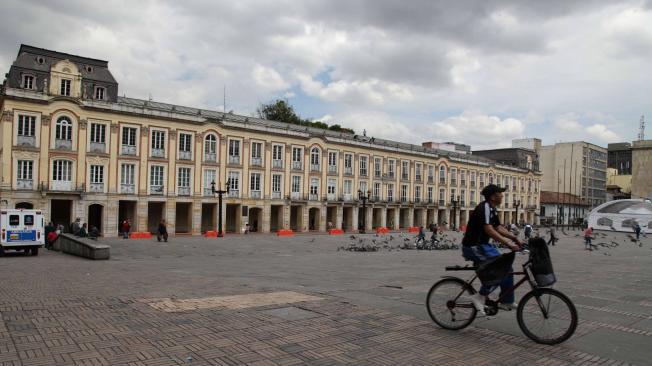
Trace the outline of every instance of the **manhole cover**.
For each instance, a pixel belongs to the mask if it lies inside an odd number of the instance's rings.
[[[282,318],[288,320],[298,320],[307,319],[319,316],[319,314],[311,311],[291,306],[289,307],[278,308],[274,309],[261,311],[263,313],[274,316]]]

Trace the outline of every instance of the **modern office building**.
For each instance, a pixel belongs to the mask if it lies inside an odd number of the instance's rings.
[[[481,199],[479,192],[488,183],[499,183],[508,187],[500,213],[504,222],[516,221],[514,203],[521,202],[520,220],[532,222],[538,205],[539,172],[498,163],[482,157],[374,138],[183,106],[118,96],[118,84],[107,67],[109,62],[22,45],[8,73],[0,95],[0,141],[0,203],[5,207],[41,208],[48,219],[65,226],[76,217],[98,228],[106,236],[117,236],[119,222],[126,217],[132,219],[134,231],[154,231],[158,222],[165,218],[170,233],[198,234],[217,227],[217,201],[212,188],[230,188],[223,202],[223,224],[227,232],[241,232],[247,222],[255,230],[266,232],[282,229],[326,231],[328,221],[336,228],[349,229],[383,227],[394,229],[434,222],[464,224],[470,212]],[[364,205],[357,192],[369,198]]]
[[[605,202],[606,198],[607,164],[607,150],[599,146],[585,142],[567,142],[541,147],[538,151],[540,168],[542,175],[541,191],[568,193],[578,196],[584,202],[589,204],[591,209]]]
[[[640,140],[638,141],[634,141],[632,147],[632,169],[631,192],[631,198],[639,198],[652,200],[652,140]]]
[[[618,175],[632,175],[632,147],[631,143],[624,142],[622,143],[610,143],[607,148],[608,152],[608,168],[617,169]]]
[[[535,171],[539,171],[539,161],[537,152],[532,149],[516,147],[506,148],[486,150],[474,150],[472,154],[476,156],[481,156],[498,162],[502,164]]]

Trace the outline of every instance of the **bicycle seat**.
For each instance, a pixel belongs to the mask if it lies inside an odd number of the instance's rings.
[[[475,270],[478,268],[474,266],[465,265],[467,266],[454,265],[456,266],[446,266],[445,269],[447,271],[458,271]]]

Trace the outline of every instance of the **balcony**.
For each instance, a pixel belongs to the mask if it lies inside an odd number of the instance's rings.
[[[299,192],[291,192],[290,197],[293,200],[301,200],[301,193]]]
[[[457,186],[457,180],[453,179],[451,179],[451,181],[450,185],[453,187]]]
[[[310,166],[310,170],[313,171],[320,171],[320,165],[318,164],[312,164],[311,162]]]
[[[237,156],[229,155],[228,163],[231,164],[240,164],[240,157],[238,154]]]
[[[28,190],[32,190],[34,185],[33,182],[33,180],[29,179],[30,180],[24,179],[18,179],[16,183],[16,189]]]
[[[151,185],[150,188],[150,194],[155,195],[163,195],[163,188],[165,188],[161,185]]]
[[[254,166],[262,166],[262,158],[260,157],[252,157],[251,160],[251,165]]]
[[[524,208],[527,210],[536,210],[537,208],[537,206],[535,205],[528,205]]]
[[[404,196],[400,198],[400,202],[403,203],[407,203],[408,199],[407,201],[407,197]]]
[[[387,173],[387,175],[389,179],[394,179],[395,177],[395,173],[391,171]]]
[[[35,136],[24,136],[18,135],[17,138],[17,145],[22,146],[30,146],[35,147],[36,145],[35,140]]]
[[[178,196],[190,196],[190,187],[188,186],[180,186],[178,187],[177,188],[177,192]]]
[[[352,201],[353,197],[352,199],[352,194],[344,194],[343,197],[343,201]]]
[[[414,201],[415,203],[419,203],[421,202],[421,198],[417,197],[415,197]]]
[[[133,184],[121,184],[120,188],[120,192],[124,194],[134,194],[135,192],[135,185]]]
[[[317,194],[309,194],[309,200],[314,201],[318,201],[319,199],[319,195]]]
[[[470,206],[472,207],[474,207],[478,204],[474,201],[470,201]]]
[[[509,202],[504,202],[503,204],[504,208],[509,208],[510,204],[509,206]]]
[[[165,150],[163,149],[156,149],[152,148],[151,155],[152,157],[165,158]]]
[[[464,187],[466,186],[466,181],[465,180],[461,180],[460,185]]]
[[[428,183],[432,184],[433,182],[434,184],[434,177],[430,176],[429,178],[428,176]]]
[[[421,175],[417,175],[416,174],[415,179],[417,182],[421,182],[422,178],[422,177]]]
[[[466,207],[466,202],[462,200],[461,202],[460,200],[460,207]]]
[[[353,175],[352,171],[352,167],[348,166],[350,167],[345,167],[344,170],[344,174],[347,175]]]
[[[470,183],[470,187],[474,188],[475,186],[476,188],[476,182],[473,180],[471,180]]]
[[[130,145],[122,145],[121,148],[121,155],[130,155],[135,156],[136,154],[136,146]]]
[[[102,183],[90,183],[89,187],[90,191],[90,192],[99,193],[103,193],[104,189],[104,184]]]
[[[331,173],[337,173],[337,166],[335,165],[329,165],[328,168],[328,172]]]
[[[179,154],[178,159],[181,160],[191,160],[192,158],[192,152],[190,151],[179,151]]]
[[[72,140],[66,140],[56,139],[55,142],[55,149],[66,150],[72,150]]]
[[[261,197],[261,191],[250,191],[250,193],[249,195],[251,199],[260,199]]]
[[[376,178],[381,178],[382,175],[380,171],[375,171],[374,176]]]
[[[292,164],[292,169],[295,170],[302,170],[302,162],[300,161],[293,161]]]
[[[51,186],[51,190],[54,191],[71,191],[73,190],[73,186],[72,181],[59,181],[53,180]]]
[[[517,191],[517,187],[515,186],[516,185],[512,186],[511,190],[513,191]]]
[[[434,202],[432,198],[428,198],[427,201],[428,204],[433,204]]]
[[[407,181],[408,179],[408,175],[406,174],[402,174],[401,177],[401,179]]]
[[[208,197],[214,196],[214,195],[211,188],[204,188],[203,191],[203,196]]]
[[[327,201],[336,201],[336,195],[334,194],[327,194]]]
[[[90,152],[105,153],[106,151],[106,145],[105,143],[95,142],[90,142],[90,147],[89,145],[90,151]]]
[[[380,195],[373,195],[372,198],[373,201],[376,202],[380,202],[381,198]]]
[[[387,202],[389,203],[392,203],[394,201],[392,196],[388,196],[387,198]]]
[[[230,198],[239,198],[239,190],[232,189],[227,193],[227,197]]]
[[[283,160],[275,159],[273,160],[272,161],[272,168],[282,169],[283,167]]]
[[[271,198],[274,199],[281,199],[281,192],[279,191],[273,191],[271,194]]]
[[[440,199],[438,203],[439,206],[445,206],[445,200]]]
[[[215,153],[204,153],[204,161],[209,162],[216,162],[217,160],[217,154]]]
[[[440,178],[439,181],[439,185],[444,185],[446,184],[446,180],[445,178],[443,179]]]
[[[367,177],[368,175],[368,174],[367,170],[360,170],[360,173],[359,173],[361,177]]]

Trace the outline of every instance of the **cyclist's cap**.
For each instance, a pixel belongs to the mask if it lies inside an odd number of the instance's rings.
[[[507,189],[494,184],[490,184],[485,187],[482,189],[481,194],[486,198],[487,198],[491,197],[494,193],[503,192]]]

